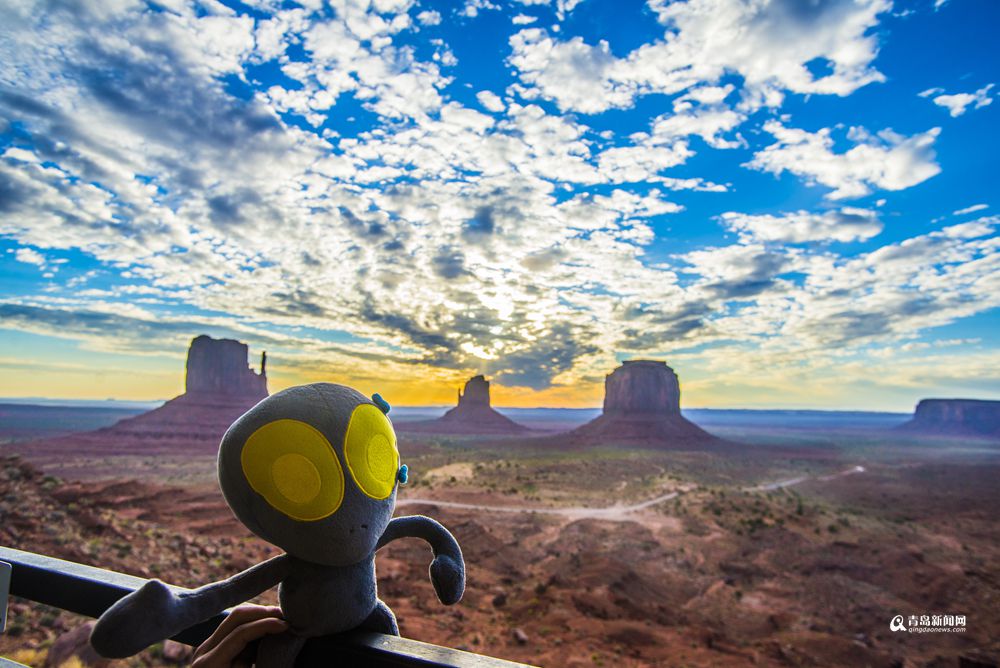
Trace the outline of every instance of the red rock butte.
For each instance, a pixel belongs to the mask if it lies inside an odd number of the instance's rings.
[[[248,346],[238,341],[229,339],[214,339],[204,334],[192,340],[187,356],[186,371],[185,394],[180,396],[225,397],[234,397],[245,398],[256,402],[268,396],[266,373],[266,353],[261,353],[261,373],[255,373],[248,365]]]
[[[918,404],[912,419],[897,428],[903,431],[933,435],[949,435],[1000,438],[1000,401],[968,399],[934,399],[922,399]]]
[[[406,431],[447,434],[488,434],[492,435],[505,434],[521,434],[531,430],[515,422],[491,408],[490,393],[490,384],[483,375],[478,375],[467,381],[463,392],[459,390],[457,405],[445,413],[442,417],[435,420],[408,423],[404,422],[396,425],[398,430]]]
[[[71,451],[74,455],[89,454],[212,454],[217,451],[220,440],[232,422],[257,403],[268,396],[266,372],[266,353],[262,353],[260,373],[253,371],[248,364],[248,345],[235,340],[213,338],[203,335],[192,340],[187,354],[185,392],[151,411],[118,422],[111,426],[94,431],[19,444],[17,448],[30,457],[34,455],[51,455]]]
[[[723,442],[681,416],[680,410],[680,387],[677,375],[665,362],[650,360],[626,361],[606,377],[603,412],[600,417],[560,437],[580,444],[623,443],[671,447],[695,447]]]

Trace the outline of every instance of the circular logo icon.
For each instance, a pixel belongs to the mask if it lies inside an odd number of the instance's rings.
[[[890,630],[894,632],[905,631],[907,630],[904,624],[903,616],[899,615],[893,617],[890,623]]]

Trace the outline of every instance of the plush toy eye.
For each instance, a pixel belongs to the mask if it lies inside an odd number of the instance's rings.
[[[288,419],[281,419],[262,426],[249,437],[241,451],[241,463],[246,478],[252,489],[263,496],[271,506],[293,519],[305,521],[319,520],[335,513],[341,505],[344,494],[344,477],[342,468],[330,443],[317,429],[304,422]]]
[[[391,424],[380,409],[370,404],[360,404],[352,414],[345,438],[344,452],[348,468],[354,480],[363,493],[374,499],[379,500],[389,497],[394,489],[399,463],[395,434]]]

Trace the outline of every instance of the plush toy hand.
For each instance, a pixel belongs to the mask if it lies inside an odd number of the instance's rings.
[[[426,540],[431,546],[434,558],[430,566],[430,578],[440,601],[447,605],[457,603],[462,597],[465,587],[465,567],[461,549],[454,537],[446,528],[431,518],[417,515],[413,516],[398,517],[391,520],[379,540],[376,550],[392,541],[404,537],[416,537]]]
[[[109,658],[124,658],[135,654],[152,644],[164,639],[164,632],[177,604],[177,597],[163,582],[154,579],[147,582],[141,587],[118,601],[100,617],[90,636],[91,645],[102,656]]]
[[[457,603],[463,596],[465,584],[464,567],[447,555],[441,554],[434,559],[430,566],[430,577],[436,593],[439,599],[443,604],[450,605]]]
[[[187,628],[210,618],[228,608],[239,604],[277,584],[287,576],[289,564],[288,555],[279,555],[224,580],[208,584],[196,589],[172,589],[159,580],[151,580],[118,601],[102,614],[91,634],[90,641],[93,648],[104,658],[123,658],[134,655],[149,646],[179,633]]]

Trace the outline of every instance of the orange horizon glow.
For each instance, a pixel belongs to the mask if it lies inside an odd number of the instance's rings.
[[[183,374],[152,370],[148,373],[105,373],[92,369],[85,372],[81,369],[79,373],[32,372],[6,373],[0,380],[0,397],[19,400],[42,399],[50,401],[130,401],[153,402],[169,400],[184,393]],[[457,394],[464,386],[465,380],[428,382],[422,379],[398,379],[390,381],[345,377],[308,378],[284,373],[269,374],[268,390],[272,394],[292,386],[316,382],[333,382],[348,385],[367,395],[378,392],[392,405],[398,407],[451,407],[457,403]],[[720,388],[705,379],[685,383],[682,375],[681,380],[681,408],[788,410],[853,410],[909,412],[914,405],[832,405],[828,402],[803,403],[801,396],[791,396],[777,392],[749,402],[741,387]],[[508,387],[491,382],[491,404],[498,408],[544,408],[601,409],[605,390],[602,383],[580,383],[573,387],[558,386],[536,391],[522,387]]]
[[[717,358],[699,359],[650,355],[667,363],[680,376],[682,408],[743,409],[838,410],[910,412],[921,398],[961,393],[915,385],[909,376],[901,373],[897,376],[862,364],[839,366],[836,375],[805,372],[792,365],[772,366],[752,354],[742,358],[727,357],[724,367],[717,366]],[[155,402],[168,400],[184,393],[184,374],[187,340],[182,341],[170,352],[135,354],[96,349],[84,350],[52,347],[10,348],[11,357],[0,357],[0,397],[22,400],[34,399],[103,401],[108,400]],[[392,405],[400,407],[451,407],[468,379],[480,372],[474,369],[454,369],[384,360],[352,360],[346,356],[327,360],[281,353],[271,356],[267,382],[271,394],[293,386],[317,382],[333,382],[351,386],[365,394],[380,393]],[[600,408],[604,401],[604,376],[619,365],[612,358],[605,368],[563,374],[555,385],[541,390],[501,385],[490,374],[492,406],[506,408]],[[894,392],[870,383],[874,373]],[[914,372],[923,369],[922,360],[914,358]],[[248,359],[257,362],[260,353],[253,349]]]

